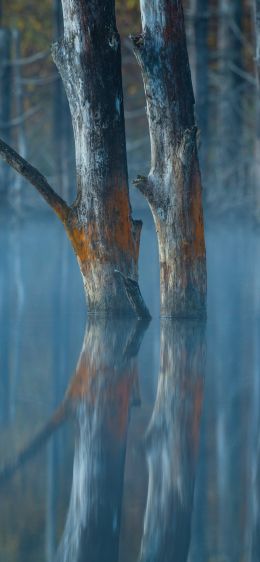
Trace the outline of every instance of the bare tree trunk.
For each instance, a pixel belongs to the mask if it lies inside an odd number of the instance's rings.
[[[141,0],[142,34],[133,38],[135,54],[141,66],[146,96],[151,145],[151,168],[148,178],[139,176],[135,183],[147,199],[153,214],[158,236],[160,267],[161,293],[161,314],[166,316],[181,317],[199,317],[205,315],[206,301],[206,268],[203,217],[201,195],[201,182],[197,151],[196,138],[197,131],[194,120],[194,99],[187,50],[182,5],[178,0]]]
[[[86,2],[75,0],[63,0],[64,38],[53,46],[53,57],[62,76],[70,107],[75,140],[77,185],[77,198],[71,207],[51,188],[44,177],[5,143],[0,140],[0,156],[32,183],[41,194],[63,222],[77,257],[82,276],[87,299],[89,312],[99,314],[135,314],[139,316],[149,316],[138,286],[138,262],[140,238],[142,222],[132,220],[128,186],[122,88],[120,39],[116,28],[114,0],[105,0],[102,4],[97,0]]]
[[[256,52],[255,61],[257,81],[257,89],[256,112],[256,128],[255,151],[255,167],[254,174],[255,172],[256,193],[255,197],[256,203],[256,212],[259,217],[260,209],[259,182],[260,180],[260,98],[260,34],[260,0],[255,0],[253,8],[254,8],[255,26],[255,34]]]
[[[149,478],[143,537],[139,562],[168,562],[172,560],[187,562],[191,536],[191,524],[196,467],[199,443],[201,410],[203,397],[205,361],[205,341],[204,326],[198,323],[174,322],[166,318],[161,325],[161,361],[156,400],[147,435],[146,452]]]
[[[209,106],[209,81],[208,77],[209,67],[208,25],[209,11],[209,4],[208,0],[197,0],[194,16],[195,36],[196,66],[196,114],[200,131],[200,147],[199,151],[202,174],[203,178],[207,178],[208,166],[208,154],[209,150],[208,143],[209,139],[208,134]]]
[[[96,0],[86,3],[82,2],[63,0],[64,38],[53,47],[54,59],[60,71],[67,94],[71,112],[75,141],[78,196],[67,224],[67,229],[78,259],[87,295],[90,312],[130,312],[130,307],[121,278],[114,273],[116,269],[120,271],[127,277],[137,279],[137,268],[141,222],[132,220],[129,199],[126,156],[121,69],[120,39],[116,27],[114,8],[114,0],[107,0],[101,4]]]
[[[226,2],[226,0],[219,0],[218,46],[219,62],[219,87],[218,130],[218,138],[219,156],[217,164],[218,186],[218,202],[223,206],[230,206],[241,201],[241,193],[243,189],[243,179],[245,176],[244,170],[245,164],[242,151],[243,137],[243,121],[242,116],[243,108],[242,93],[243,81],[237,72],[242,67],[242,54],[241,39],[238,34],[241,33],[242,15],[243,8],[241,0],[234,2]]]
[[[10,30],[5,28],[0,28],[0,128],[1,136],[6,142],[10,143],[10,138],[11,102],[12,98],[11,93],[12,82],[11,55],[12,35]],[[10,170],[5,163],[1,162],[0,167],[0,192],[3,193],[7,189],[10,177]]]
[[[256,62],[256,66],[258,82],[258,86],[259,88],[260,80],[260,0],[255,0],[255,28],[256,48],[256,56],[255,58]]]

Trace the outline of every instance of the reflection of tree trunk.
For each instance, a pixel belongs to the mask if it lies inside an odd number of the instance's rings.
[[[16,471],[33,457],[48,440],[55,431],[73,411],[74,401],[80,397],[88,394],[90,390],[89,383],[91,379],[95,380],[93,373],[90,379],[87,369],[84,372],[85,349],[85,341],[76,371],[72,379],[63,401],[46,423],[31,440],[25,448],[9,462],[4,464],[0,472],[0,485],[3,485],[7,479],[11,477]],[[113,325],[112,321],[102,324],[96,324],[93,319],[87,331],[87,338],[95,341],[95,334],[99,325],[101,334],[101,327],[104,326],[103,333],[107,338],[107,348],[109,345],[109,338],[111,338],[111,349],[114,341],[114,337],[121,331],[122,338],[125,339],[125,349],[120,348],[122,365],[128,365],[129,361],[134,359],[137,355],[142,341],[143,335],[147,327],[147,321],[131,322],[117,322]],[[136,381],[133,381],[133,401],[136,402]],[[130,336],[126,342],[127,333]],[[118,353],[115,351],[115,361]],[[107,325],[107,331],[104,330]]]
[[[75,139],[78,196],[67,223],[67,230],[77,255],[87,295],[90,312],[129,312],[130,307],[121,278],[114,274],[115,269],[121,270],[126,277],[137,278],[137,266],[141,225],[140,221],[132,221],[128,189],[122,90],[120,40],[116,27],[114,7],[114,0],[108,0],[104,5],[97,0],[93,0],[89,3],[63,0],[64,28],[64,39],[54,46],[54,59],[60,71],[67,94],[71,112]]]
[[[259,215],[260,209],[259,184],[260,180],[260,0],[255,0],[254,4],[255,18],[255,28],[256,50],[256,56],[255,58],[256,62],[257,88],[256,116],[256,130],[255,153],[255,162],[256,188],[256,196],[257,212]]]
[[[11,281],[10,246],[10,230],[7,226],[3,234],[5,251],[1,257],[2,270],[4,274],[2,282],[0,301],[1,333],[0,369],[1,385],[0,410],[1,408],[0,418],[3,423],[8,423],[10,416],[10,382],[9,378],[10,358],[10,287]],[[11,56],[11,33],[8,29],[0,28],[0,129],[1,135],[8,143],[10,140],[10,129],[9,124],[11,116],[11,68],[10,64]],[[10,170],[4,162],[0,162],[0,197],[2,202],[8,200],[5,194],[10,178]],[[2,3],[1,6],[0,4],[2,15]]]
[[[161,363],[156,402],[149,427],[146,446],[149,477],[148,492],[140,559],[143,562],[167,562],[173,560],[180,562],[186,562],[188,555],[190,543],[195,474],[199,440],[205,360],[205,350],[204,327],[198,324],[176,323],[164,320],[161,329]]]
[[[259,506],[260,498],[260,440],[258,440],[258,445],[256,453],[256,464],[254,478],[253,501],[253,520],[252,537],[251,562],[259,562],[260,558],[260,510]]]
[[[21,358],[21,342],[23,303],[23,287],[21,258],[22,254],[21,250],[22,218],[22,206],[21,191],[25,182],[21,176],[16,175],[11,190],[12,214],[10,220],[10,250],[12,258],[12,263],[14,291],[14,297],[11,304],[12,329],[11,340],[11,350],[12,348],[10,378],[12,382],[12,399],[11,404],[13,417],[15,413],[16,390],[19,377]],[[21,81],[20,65],[15,63],[13,72],[15,115],[18,117],[24,114],[23,91]],[[24,123],[21,121],[17,128],[16,142],[19,153],[26,159],[27,154],[26,139]],[[12,30],[13,52],[15,61],[19,61],[21,57],[20,40],[20,34],[18,29]]]
[[[196,136],[197,131],[194,119],[194,99],[187,50],[182,6],[180,1],[152,0],[142,0],[141,5],[143,33],[133,38],[135,54],[141,67],[146,96],[151,145],[151,168],[148,178],[138,176],[135,184],[147,199],[154,218],[158,239],[160,266],[161,296],[161,311],[163,316],[184,317],[199,317],[205,315],[206,275],[204,232],[201,193],[201,180],[197,153]]]
[[[100,562],[105,556],[107,561],[116,562],[118,555],[125,454],[130,401],[133,390],[134,381],[137,375],[135,358],[141,341],[135,332],[129,334],[131,326],[109,322],[99,323],[91,322],[86,333],[84,345],[75,376],[68,391],[78,428],[78,435],[75,447],[72,489],[69,508],[63,536],[58,551],[57,560],[61,562],[83,561],[87,558],[89,562]]]

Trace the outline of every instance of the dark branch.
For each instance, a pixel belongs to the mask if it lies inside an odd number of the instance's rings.
[[[70,208],[62,198],[51,188],[46,179],[40,172],[21,157],[18,153],[2,140],[0,138],[0,155],[4,161],[29,181],[33,185],[55,212],[62,221],[64,223],[66,223]]]

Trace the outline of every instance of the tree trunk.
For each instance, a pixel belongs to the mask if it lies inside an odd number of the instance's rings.
[[[143,537],[141,547],[140,562],[152,562],[176,560],[183,562],[187,562],[191,536],[191,524],[195,478],[200,432],[200,422],[203,396],[205,361],[205,341],[204,326],[198,323],[174,322],[166,318],[161,325],[161,361],[156,400],[147,434],[146,451],[149,478]]]
[[[243,151],[243,96],[242,92],[243,82],[237,71],[243,69],[241,40],[239,36],[242,28],[242,15],[243,11],[242,0],[227,3],[226,0],[219,0],[218,46],[219,62],[219,90],[218,99],[219,103],[217,121],[219,156],[217,164],[218,201],[220,205],[231,206],[241,202],[241,195],[244,188],[245,168],[245,151]]]
[[[197,153],[196,136],[197,131],[194,119],[194,99],[187,50],[182,5],[176,0],[141,0],[142,26],[143,33],[133,38],[135,54],[141,66],[146,96],[151,145],[151,168],[148,178],[137,176],[136,185],[146,197],[152,211],[158,236],[160,267],[161,293],[161,314],[165,316],[182,317],[200,317],[205,315],[206,303],[206,270],[203,216],[201,196],[201,180]]]
[[[257,94],[256,107],[256,128],[255,151],[255,181],[256,187],[255,189],[256,193],[255,198],[256,204],[256,208],[255,210],[258,218],[260,214],[260,199],[259,192],[260,170],[259,156],[260,152],[260,98],[259,100],[260,92],[260,0],[255,0],[254,5],[255,29],[255,35],[256,51],[255,60],[257,83]]]
[[[90,313],[131,313],[131,308],[124,286],[123,279],[129,277],[136,281],[138,272],[138,261],[141,221],[132,221],[128,187],[122,89],[120,40],[115,24],[114,0],[107,0],[101,4],[98,0],[92,0],[88,2],[63,0],[64,30],[64,39],[53,46],[53,56],[62,77],[67,94],[71,112],[75,141],[77,184],[78,196],[69,214],[66,227],[77,257],[82,275]],[[120,271],[124,277],[115,274],[115,270]]]
[[[78,427],[78,435],[75,447],[72,490],[65,528],[55,560],[59,562],[81,562],[87,558],[89,562],[99,562],[105,558],[107,562],[115,562],[118,558],[122,498],[127,434],[130,408],[134,382],[137,375],[136,357],[142,338],[143,330],[132,324],[116,323],[112,321],[92,322],[88,326],[82,351],[74,378],[68,391],[68,395]]]
[[[209,78],[208,74],[209,70],[209,57],[208,36],[209,0],[196,0],[196,10],[193,15],[194,19],[195,33],[196,68],[196,115],[200,132],[200,147],[199,152],[201,165],[202,175],[203,178],[207,178],[208,168],[208,155],[209,149],[208,142],[209,140],[208,135],[209,101]]]

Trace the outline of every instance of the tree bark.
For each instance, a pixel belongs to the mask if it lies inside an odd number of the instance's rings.
[[[121,277],[114,274],[115,269],[137,281],[137,273],[141,222],[132,220],[128,186],[122,90],[120,40],[116,27],[114,1],[107,0],[101,4],[98,0],[92,0],[88,2],[63,0],[64,38],[53,46],[53,57],[61,74],[69,102],[75,139],[77,183],[78,194],[67,224],[67,230],[77,256],[87,296],[89,312],[112,313],[130,313],[131,309]]]
[[[161,298],[161,312],[162,316],[185,317],[200,317],[205,315],[206,303],[206,270],[203,216],[201,194],[201,181],[197,151],[196,138],[197,131],[194,119],[194,99],[187,50],[182,5],[176,0],[141,0],[142,34],[133,38],[134,50],[141,67],[146,95],[151,144],[151,168],[148,178],[138,177],[135,184],[148,200],[154,219],[158,237],[160,264]]]
[[[136,356],[142,339],[143,331],[142,327],[135,324],[116,323],[110,320],[101,322],[91,321],[86,332],[84,344],[77,368],[76,374],[68,391],[68,396],[73,407],[74,416],[77,424],[78,434],[75,446],[73,477],[70,502],[64,532],[57,553],[56,562],[81,562],[87,558],[89,562],[99,562],[105,558],[107,562],[115,562],[118,558],[122,498],[127,434],[133,387],[137,374]]]
[[[10,142],[10,127],[11,113],[12,97],[11,93],[12,85],[11,52],[12,40],[12,34],[10,30],[6,28],[1,28],[0,31],[0,128],[1,136],[6,142]],[[0,167],[0,192],[3,194],[8,186],[10,178],[10,170],[5,163],[1,162]]]
[[[241,41],[238,35],[242,29],[243,5],[242,0],[227,3],[226,0],[219,0],[218,46],[219,61],[218,65],[219,75],[219,85],[217,119],[218,141],[217,183],[218,199],[222,206],[232,206],[241,202],[241,196],[244,188],[245,174],[245,150],[243,146],[243,79],[237,74],[236,69],[243,69],[243,55]]]

